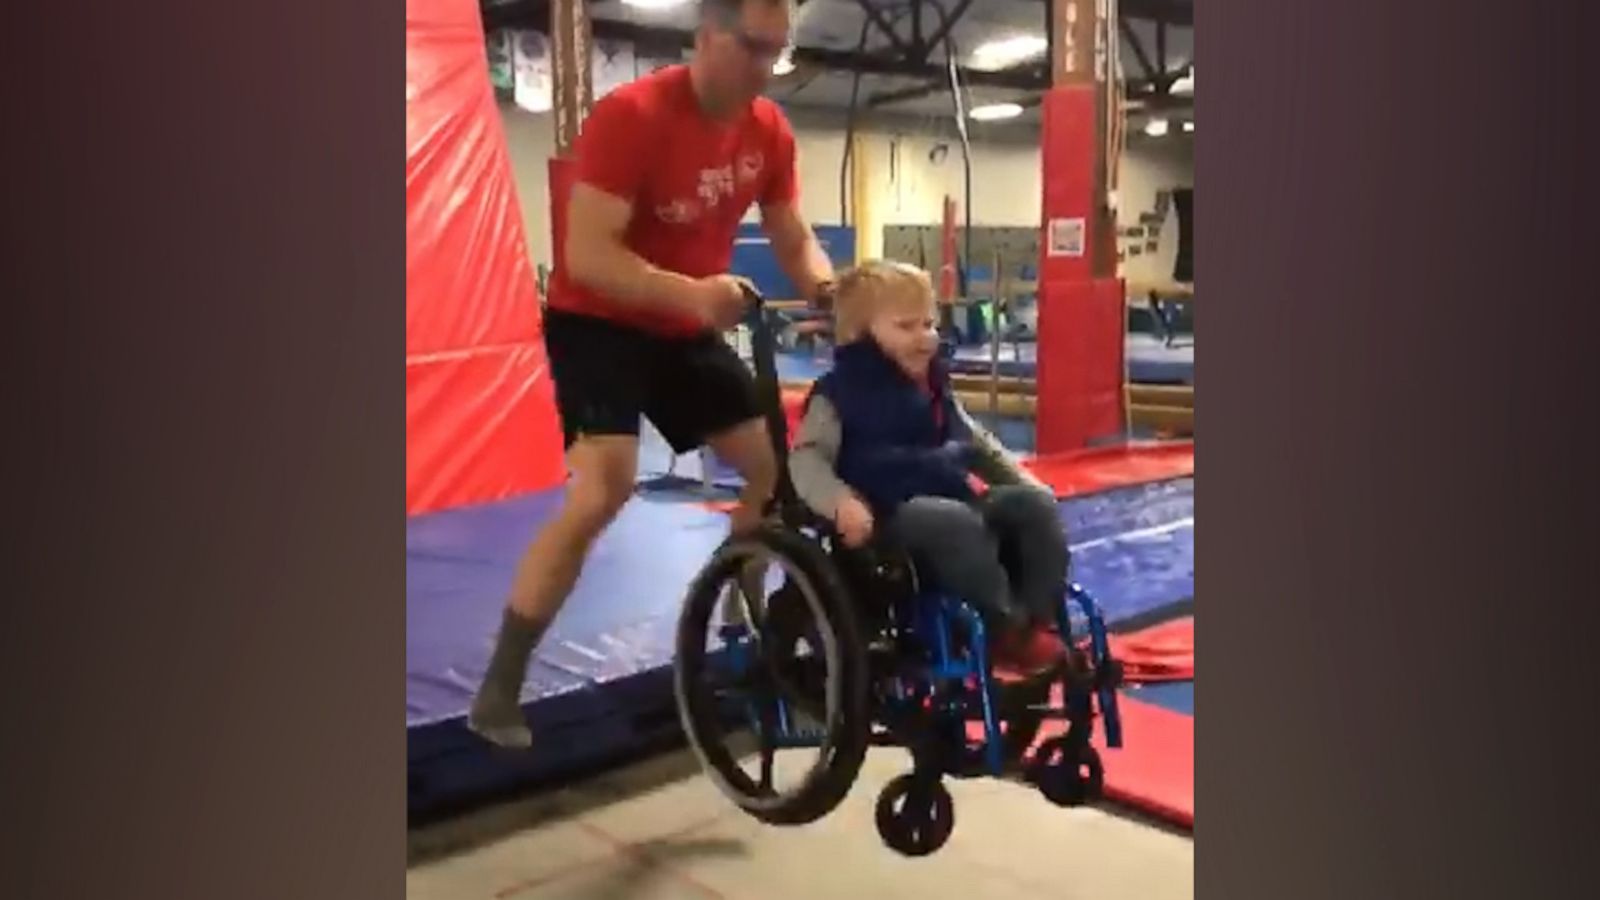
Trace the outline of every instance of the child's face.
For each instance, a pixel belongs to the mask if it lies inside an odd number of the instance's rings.
[[[938,350],[938,336],[934,302],[931,297],[891,301],[869,321],[868,331],[879,346],[912,379],[922,379],[927,376],[931,362]]]

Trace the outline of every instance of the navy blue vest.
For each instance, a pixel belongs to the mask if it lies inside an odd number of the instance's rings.
[[[868,337],[838,348],[832,370],[817,380],[811,395],[827,397],[841,419],[843,439],[836,467],[838,476],[860,495],[877,517],[886,518],[905,501],[918,496],[934,496],[967,501],[974,498],[966,464],[972,436],[954,406],[947,369],[941,359],[934,358],[930,375],[931,398]]]

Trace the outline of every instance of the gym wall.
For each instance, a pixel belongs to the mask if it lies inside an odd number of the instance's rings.
[[[963,163],[958,140],[926,134],[868,131],[863,134],[863,157],[874,194],[868,207],[877,220],[858,223],[869,257],[883,253],[883,226],[937,224],[941,219],[943,198],[947,194],[961,202],[964,196]],[[974,134],[972,150],[973,225],[1037,228],[1041,217],[1041,168],[1037,135],[1028,129],[1015,130],[1012,137],[984,135],[981,129]],[[553,152],[553,125],[549,114],[534,114],[506,102],[500,107],[531,256],[535,264],[549,265],[547,160]],[[1174,135],[1161,139],[1138,139],[1129,146],[1122,161],[1120,227],[1140,226],[1140,215],[1155,212],[1159,192],[1193,186],[1193,140],[1185,135]],[[845,129],[796,120],[803,212],[815,224],[840,223],[840,166],[845,144]],[[1170,208],[1156,236],[1157,249],[1147,252],[1141,236],[1140,253],[1125,260],[1125,275],[1132,280],[1170,280],[1178,246],[1177,216]]]
[[[1154,230],[1140,218],[1156,214],[1159,205],[1158,194],[1194,187],[1194,142],[1191,136],[1174,135],[1158,139],[1135,137],[1124,153],[1119,194],[1118,228],[1120,233],[1125,229],[1143,229],[1143,234],[1118,241],[1125,255],[1122,271],[1129,281],[1160,282],[1172,280],[1180,243],[1179,214],[1170,202]],[[1140,248],[1137,256],[1131,252],[1134,246]],[[1151,241],[1157,243],[1153,251],[1148,247]]]

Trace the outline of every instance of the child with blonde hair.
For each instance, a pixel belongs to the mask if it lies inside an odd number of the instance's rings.
[[[860,547],[877,536],[908,552],[923,584],[968,600],[983,613],[994,636],[992,651],[1000,669],[1028,676],[1052,669],[1065,658],[1065,648],[1051,630],[1062,599],[1070,556],[1053,493],[1024,469],[956,400],[939,348],[936,301],[930,276],[914,266],[874,260],[845,273],[837,283],[834,305],[838,346],[833,369],[816,381],[808,398],[790,461],[791,476],[799,496],[815,513],[831,521],[846,546]],[[989,487],[981,495],[972,484],[974,474]]]

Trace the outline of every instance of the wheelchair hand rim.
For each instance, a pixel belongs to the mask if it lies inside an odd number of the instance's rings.
[[[786,556],[753,539],[734,539],[725,544],[714,559],[713,566],[729,566],[729,574],[718,583],[734,577],[753,561],[776,563],[795,583],[813,616],[829,675],[825,678],[823,736],[815,759],[793,792],[762,792],[758,784],[753,791],[743,790],[733,783],[704,746],[698,725],[694,722],[685,660],[675,660],[674,691],[681,725],[702,769],[718,790],[740,807],[756,811],[768,811],[782,808],[827,772],[830,758],[837,750],[835,733],[843,723],[842,655],[832,622],[822,604],[813,580]],[[748,597],[743,610],[747,615],[753,611]],[[735,769],[739,762],[728,752]],[[685,607],[685,616],[693,611]],[[706,625],[711,624],[708,612]]]

